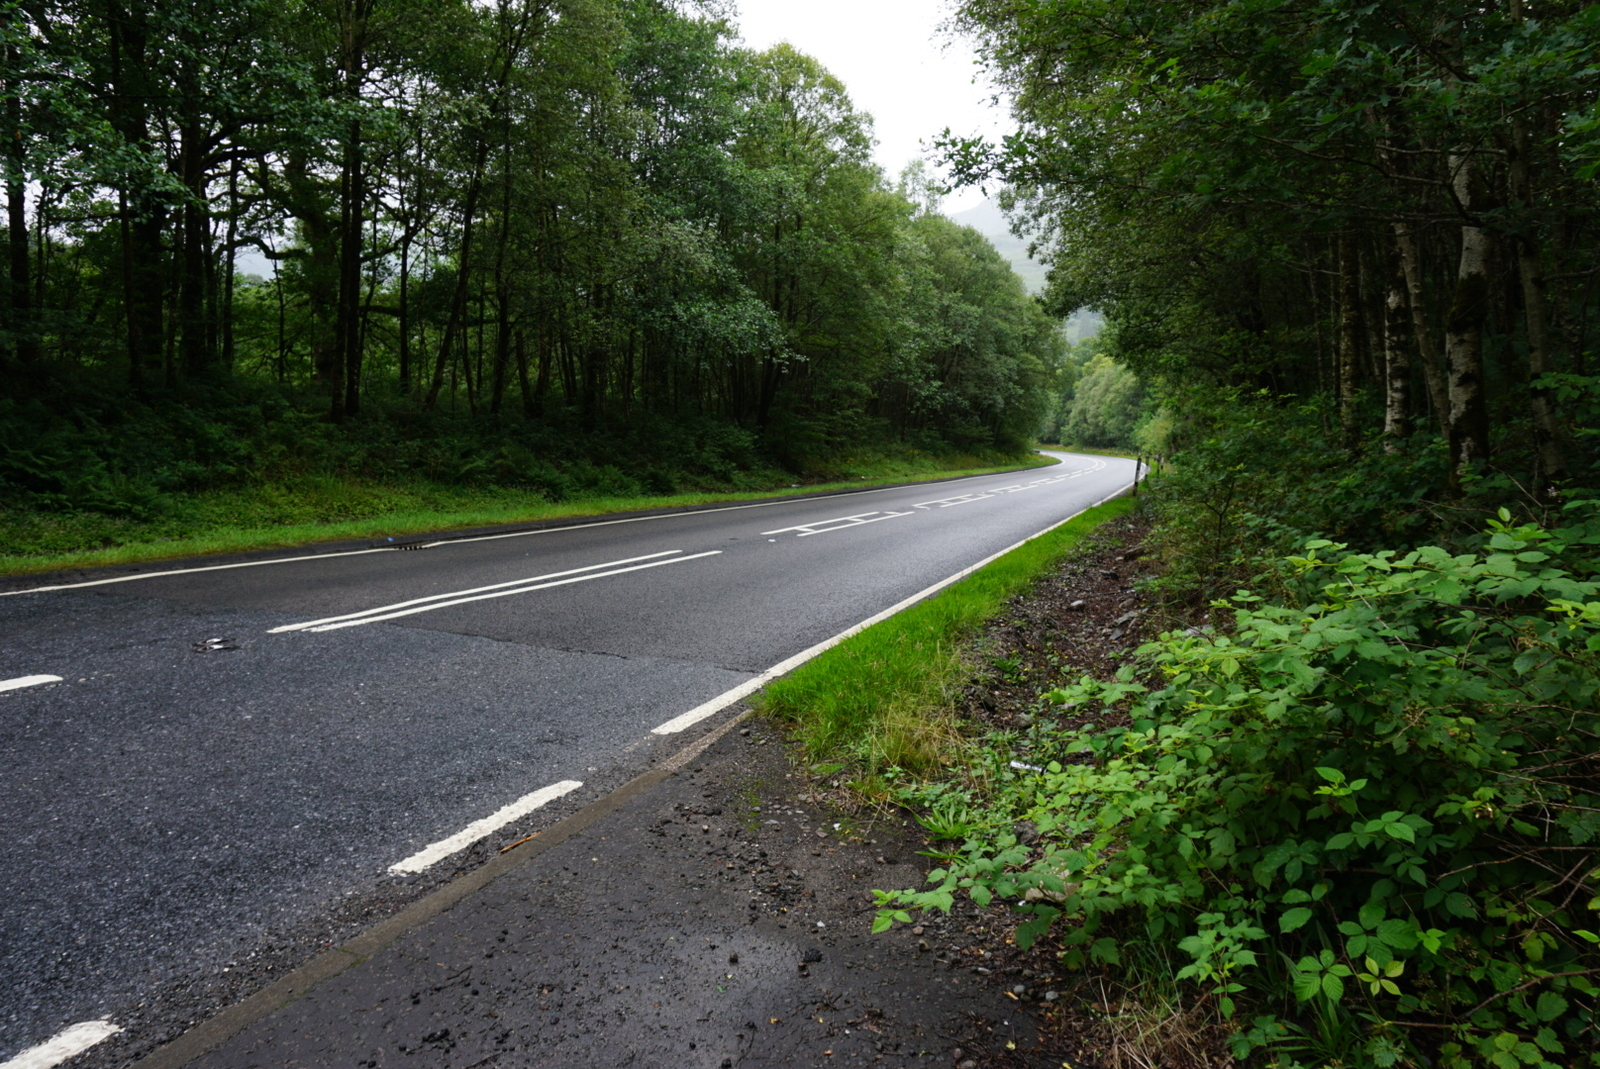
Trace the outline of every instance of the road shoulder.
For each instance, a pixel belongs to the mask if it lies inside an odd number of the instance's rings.
[[[892,820],[869,825],[829,809],[794,765],[779,735],[760,721],[746,721],[673,770],[656,770],[544,834],[547,844],[519,859],[511,854],[449,887],[451,901],[423,903],[330,955],[268,998],[288,1004],[263,1015],[258,1001],[244,1028],[204,1026],[139,1066],[396,1065],[792,1066],[945,1064],[956,1051],[1031,1047],[1037,1042],[1032,1023],[975,966],[954,966],[911,929],[871,936],[872,888],[909,886],[921,879],[914,835]]]

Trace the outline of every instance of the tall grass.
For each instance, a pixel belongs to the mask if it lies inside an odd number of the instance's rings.
[[[759,710],[792,723],[809,759],[847,761],[869,776],[893,767],[924,774],[947,763],[959,733],[952,696],[966,674],[959,653],[961,642],[1099,525],[1134,508],[1136,500],[1123,497],[1089,511],[1022,546],[929,599],[863,631],[767,687],[756,700]]]

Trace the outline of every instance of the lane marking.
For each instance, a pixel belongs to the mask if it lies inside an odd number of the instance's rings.
[[[257,561],[253,561],[144,573],[66,584],[52,585],[13,591],[0,591],[0,597],[74,589],[177,575],[269,565],[304,562],[375,553],[395,552],[391,547],[369,549]]]
[[[71,1026],[46,1042],[24,1050],[5,1063],[0,1063],[0,1069],[49,1069],[84,1051],[110,1037],[123,1031],[121,1027],[106,1020],[79,1023]]]
[[[567,780],[535,791],[502,808],[489,816],[472,823],[455,835],[430,845],[412,856],[391,866],[388,871],[393,874],[412,874],[422,872],[436,863],[478,841],[504,826],[583,786],[582,782]]]
[[[716,550],[641,564],[528,586],[465,597],[351,620],[305,628],[308,633],[318,633],[390,620],[467,603],[521,594],[645,569],[686,562],[720,554],[724,551]]]
[[[690,517],[732,511],[788,505],[808,501],[821,501],[908,489],[918,484],[901,484],[896,486],[737,505],[545,528],[430,542],[426,546],[440,548],[476,542],[554,533],[621,524]],[[279,564],[312,562],[365,554],[398,552],[398,547],[384,546],[366,549],[187,568],[120,576],[110,578],[0,592],[0,597],[74,589],[184,574]],[[1009,472],[957,477],[941,481],[949,483],[971,479],[993,478]],[[1042,455],[1084,457],[1080,454],[1046,453]],[[1099,461],[1098,466],[1084,471],[1096,471],[1105,466],[1105,461]]]
[[[912,509],[928,509],[934,507],[945,508],[990,499],[1006,493],[1014,493],[1052,484],[1098,472],[1107,466],[1105,461],[1100,460],[1087,467],[1050,477],[1037,479],[1027,483],[991,488],[980,492],[957,495],[915,504]]]
[[[419,598],[361,611],[310,621],[285,625],[269,630],[269,634],[282,633],[314,628],[327,624],[354,619],[376,613],[452,598],[573,575],[598,569],[680,554],[682,550],[674,550],[582,567],[569,570]]]
[[[894,615],[968,576],[1007,554],[1113,499],[1136,484],[1131,482],[1113,493],[1077,512],[979,561],[841,632],[781,662],[742,684],[652,729],[652,734],[663,735],[679,733],[756,692],[769,683],[865,629]]]
[[[63,681],[61,677],[54,675],[41,674],[26,676],[0,681],[0,692],[22,689],[27,687]],[[3,1065],[0,1069],[6,1069]]]
[[[771,531],[761,532],[762,536],[793,532],[799,532],[798,537],[804,537],[815,534],[825,533],[889,519],[912,515],[912,512],[878,512],[874,511],[838,518],[808,523]]]

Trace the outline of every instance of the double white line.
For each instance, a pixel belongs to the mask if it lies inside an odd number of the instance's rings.
[[[270,634],[298,631],[323,632],[385,621],[471,602],[513,595],[717,555],[723,551],[712,551],[686,556],[679,549],[459,591],[419,598],[342,615],[286,625],[271,629]]]

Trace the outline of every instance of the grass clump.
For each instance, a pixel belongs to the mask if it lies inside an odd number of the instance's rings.
[[[961,642],[1098,525],[1135,507],[1132,498],[1122,498],[1092,509],[1018,548],[934,596],[854,636],[767,687],[756,701],[761,711],[791,723],[810,760],[848,760],[870,778],[893,768],[920,775],[947,766],[961,741],[951,695],[968,673],[960,658]]]

